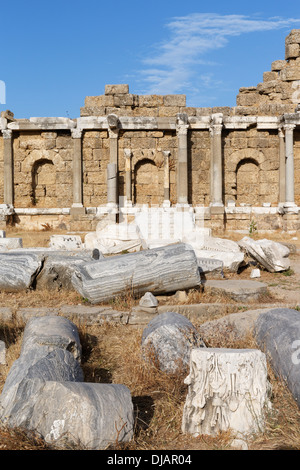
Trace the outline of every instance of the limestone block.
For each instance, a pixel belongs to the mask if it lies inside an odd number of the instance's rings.
[[[300,342],[300,312],[296,310],[287,308],[275,308],[261,314],[256,321],[254,331],[254,335],[258,345],[265,353],[276,375],[282,379],[287,385],[298,405],[300,408],[300,366],[299,368],[300,358],[299,350]]]
[[[290,266],[290,262],[288,258],[290,251],[286,246],[268,239],[254,240],[249,237],[245,237],[239,242],[239,246],[261,265],[270,272],[278,272],[287,270]]]
[[[129,93],[129,85],[127,84],[118,84],[116,85],[105,85],[105,95],[128,94],[126,93]]]
[[[50,238],[49,246],[51,249],[58,250],[82,250],[83,246],[81,238],[79,235],[51,235]]]
[[[300,80],[300,66],[289,66],[280,71],[280,79],[284,81],[291,81]]]
[[[114,100],[113,106],[117,107],[132,106],[138,106],[139,104],[139,99],[138,95],[128,94],[117,94],[113,96],[113,102]]]
[[[168,373],[185,370],[189,365],[191,349],[194,347],[203,347],[205,346],[196,329],[192,323],[187,318],[180,314],[173,312],[166,312],[157,316],[151,320],[143,332],[142,339],[142,351],[144,359],[150,363],[155,365],[161,370]]]
[[[266,82],[273,80],[276,80],[278,78],[278,74],[276,72],[272,71],[267,71],[269,72],[264,72],[263,75],[263,81]]]
[[[263,430],[265,426],[265,411],[270,405],[268,395],[270,387],[267,378],[267,370],[266,357],[261,351],[253,349],[198,348],[191,351],[190,360],[190,372],[185,381],[188,386],[188,392],[183,412],[182,425],[182,432],[198,436],[202,434],[216,436],[218,432],[230,430],[235,438],[241,438]]]
[[[111,257],[76,267],[72,279],[73,286],[80,294],[92,303],[96,303],[108,300],[129,291],[138,296],[150,291],[154,294],[163,294],[196,287],[201,283],[196,257],[192,248],[185,244],[180,243],[174,245]]]
[[[298,29],[293,29],[287,37],[286,36],[285,43],[286,45],[295,43],[300,44],[300,30]]]
[[[40,434],[47,442],[64,448],[68,445],[78,445],[88,450],[96,450],[105,449],[111,444],[127,442],[133,438],[134,420],[133,406],[129,389],[123,385],[115,384],[81,383],[68,382],[62,383],[52,381],[46,383],[35,404],[29,426]]]
[[[254,106],[258,103],[259,97],[257,93],[247,93],[243,94],[239,94],[237,97],[237,106]]]
[[[298,44],[288,44],[290,45],[286,45],[285,52],[285,58],[288,59],[293,59],[299,57],[300,53],[300,45]]]
[[[186,105],[186,96],[184,95],[164,95],[164,106],[170,107],[168,106],[175,107],[185,107]]]
[[[140,107],[158,107],[163,105],[163,96],[159,95],[140,95],[139,98],[139,103]]]
[[[277,60],[272,62],[272,66],[271,67],[272,71],[277,71],[277,72],[283,69],[287,64],[288,63],[284,60]]]

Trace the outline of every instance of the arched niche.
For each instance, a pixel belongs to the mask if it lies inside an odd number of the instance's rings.
[[[31,196],[32,204],[34,205],[45,206],[46,198],[53,197],[56,187],[56,171],[55,166],[52,160],[46,158],[42,158],[35,161],[32,167],[31,173],[32,177],[32,191]]]
[[[138,161],[134,166],[133,185],[133,199],[135,204],[146,204],[151,205],[162,204],[164,199],[163,180],[164,172],[163,167],[158,167],[152,159],[145,158]]]
[[[254,206],[260,204],[260,170],[258,162],[252,158],[245,158],[239,162],[236,168],[236,200],[237,204],[249,204]]]

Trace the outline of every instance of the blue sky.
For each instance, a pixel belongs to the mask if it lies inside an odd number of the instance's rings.
[[[216,0],[212,2],[197,0],[152,0],[148,2],[133,0],[84,0],[53,0],[49,2],[38,0],[16,0],[2,3],[0,10],[1,40],[0,80],[0,111],[8,109],[14,112],[16,118],[26,118],[40,116],[64,116],[74,118],[78,117],[86,95],[103,95],[105,84],[129,83],[130,92],[136,94],[186,94],[188,106],[235,106],[239,87],[255,86],[262,81],[263,72],[270,70],[272,61],[284,58],[284,39],[291,29],[300,29],[300,3],[295,0],[276,1],[264,0],[247,2]]]

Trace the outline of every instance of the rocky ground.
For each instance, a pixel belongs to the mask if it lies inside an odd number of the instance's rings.
[[[156,370],[146,371],[139,357],[140,338],[145,325],[136,325],[130,328],[129,325],[107,324],[100,326],[89,326],[79,325],[84,351],[83,365],[86,381],[124,383],[130,388],[138,414],[136,438],[129,449],[197,449],[227,449],[230,441],[229,436],[223,435],[215,439],[209,437],[194,439],[180,434],[180,419],[187,388],[182,385],[182,377],[175,376],[171,381]],[[254,347],[252,338],[248,334],[249,324],[245,324],[244,319],[250,320],[252,311],[271,306],[284,306],[300,310],[300,235],[296,234],[287,236],[276,233],[272,237],[268,234],[268,238],[291,244],[290,269],[282,273],[270,273],[261,269],[261,277],[253,280],[267,284],[267,293],[262,294],[258,299],[240,302],[219,291],[209,290],[159,298],[159,304],[162,309],[179,310],[192,312],[195,305],[197,314],[192,317],[199,328],[209,320],[221,322],[224,317],[234,313],[244,320],[238,324],[243,326],[245,335],[240,337],[235,334],[234,328],[227,328],[226,334],[214,324],[212,330],[206,329],[208,347]],[[276,412],[271,416],[265,434],[255,437],[249,449],[300,449],[300,417],[299,408],[285,387],[269,370],[272,379],[274,408]],[[46,307],[55,308],[68,305],[87,306],[85,300],[79,297],[77,293],[55,292],[50,293],[30,291],[21,295],[15,294],[0,293],[0,307],[8,307],[13,309]],[[0,434],[0,449],[6,450],[15,449],[47,449],[46,445],[35,436],[24,435],[21,430],[12,431],[3,430]],[[1,380],[1,390],[11,363],[18,357],[22,332],[22,325],[9,329],[2,325],[1,334],[9,343],[7,366],[0,366]],[[24,247],[47,246],[52,232],[26,233],[7,230],[7,236],[22,237]],[[249,280],[253,265],[248,265],[238,273],[225,273],[223,280]],[[130,297],[112,305],[117,310],[128,310],[136,305],[136,301]],[[263,238],[265,234],[257,234],[255,238]]]

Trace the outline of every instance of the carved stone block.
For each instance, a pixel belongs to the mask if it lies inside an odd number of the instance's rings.
[[[267,377],[267,368],[265,355],[260,350],[250,349],[233,349],[199,348],[191,350],[190,361],[190,372],[185,382],[188,386],[188,393],[184,407],[182,423],[182,431],[197,436],[203,434],[214,436],[222,431],[232,430],[234,437],[245,437],[255,432],[263,431],[265,422],[265,411],[270,405],[268,394],[270,386]]]

